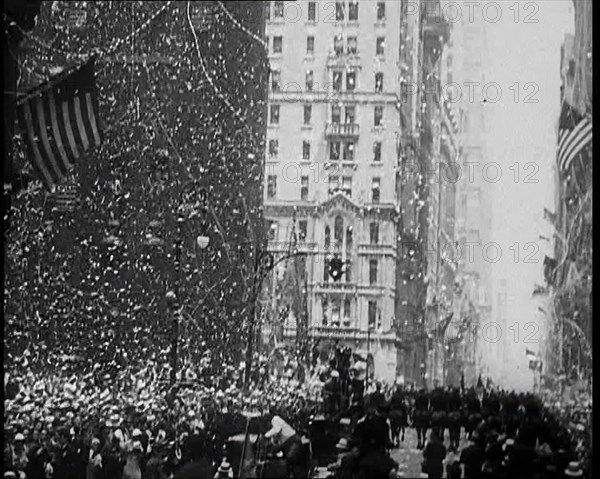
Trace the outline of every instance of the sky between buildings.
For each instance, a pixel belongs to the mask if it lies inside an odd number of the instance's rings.
[[[549,226],[543,217],[543,207],[554,212],[555,178],[555,156],[558,118],[560,109],[560,48],[565,33],[573,33],[573,10],[570,0],[548,0],[533,2],[498,2],[502,9],[502,17],[495,23],[487,21],[488,54],[484,61],[485,82],[497,82],[501,95],[497,102],[487,101],[485,107],[488,155],[484,162],[497,162],[501,175],[495,183],[486,183],[491,189],[493,209],[493,241],[498,244],[501,257],[493,266],[492,281],[496,287],[504,279],[507,285],[507,300],[505,324],[499,324],[501,335],[496,375],[506,386],[520,389],[530,389],[534,377],[528,367],[525,349],[539,350],[546,333],[545,318],[538,310],[538,303],[530,297],[536,283],[543,284],[543,259],[550,246],[548,242],[539,238],[540,234],[548,236]],[[487,89],[488,99],[493,100],[496,93],[493,87]],[[496,173],[491,167],[486,171],[492,179]],[[535,334],[536,326],[528,325],[532,321],[540,330]],[[494,296],[499,290],[494,286]]]

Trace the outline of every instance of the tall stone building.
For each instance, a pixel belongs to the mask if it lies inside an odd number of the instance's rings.
[[[271,219],[270,246],[273,251],[287,249],[293,227],[298,239],[298,250],[307,254],[306,290],[308,309],[306,329],[310,338],[324,349],[338,341],[367,357],[370,371],[379,377],[391,380],[396,376],[395,296],[399,202],[396,183],[397,139],[401,131],[398,112],[400,40],[398,33],[403,2],[390,1],[372,2],[341,1],[334,3],[308,1],[288,2],[267,2],[267,33],[271,70],[264,198],[266,218]],[[328,274],[328,262],[335,255],[344,262],[345,272],[340,281],[333,281]],[[288,327],[288,338],[295,333]]]
[[[480,370],[479,350],[489,353],[489,343],[483,340],[481,325],[491,321],[491,263],[484,260],[483,247],[492,241],[491,235],[492,229],[490,183],[486,182],[483,169],[487,161],[486,144],[487,131],[484,104],[481,98],[481,89],[485,82],[484,72],[487,46],[485,23],[480,16],[463,15],[459,22],[453,23],[452,47],[447,59],[446,94],[453,97],[450,102],[459,118],[461,152],[457,170],[459,174],[456,184],[456,213],[455,232],[458,249],[455,253],[457,257],[456,285],[467,306],[468,313],[457,311],[452,322],[457,324],[456,331],[464,329],[461,346],[455,351],[449,351],[455,361],[456,374],[465,373],[465,385],[476,383]]]

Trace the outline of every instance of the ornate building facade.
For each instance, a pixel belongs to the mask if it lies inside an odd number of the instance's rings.
[[[397,139],[400,129],[398,109],[399,75],[397,63],[400,52],[399,31],[401,2],[345,2],[329,3],[301,1],[297,2],[267,2],[267,32],[271,70],[264,201],[266,218],[271,221],[270,246],[272,251],[288,250],[291,236],[297,238],[296,249],[306,254],[306,278],[307,314],[303,318],[308,336],[323,349],[337,342],[363,355],[375,376],[391,380],[395,378],[397,365],[395,324],[398,200],[396,193]],[[345,272],[340,281],[333,281],[328,274],[328,261],[335,255],[343,261]],[[273,303],[271,323],[280,321],[279,306]],[[297,330],[283,327],[283,337],[292,339]],[[299,322],[288,319],[294,312],[285,312],[282,321],[289,325]],[[282,278],[283,266],[274,272],[273,282]]]

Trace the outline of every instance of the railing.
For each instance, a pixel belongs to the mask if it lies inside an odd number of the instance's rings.
[[[359,134],[359,125],[355,123],[327,123],[326,128],[326,136],[338,136],[342,137],[346,136],[351,137],[357,137]]]
[[[311,326],[309,329],[309,336],[313,337],[324,338],[349,339],[367,339],[368,335],[372,339],[396,339],[396,334],[392,332],[381,333],[373,330],[369,333],[366,329],[362,329],[354,327],[334,326]]]
[[[359,247],[358,254],[375,255],[386,255],[384,254],[395,256],[396,254],[396,245],[376,244],[360,244]]]
[[[315,292],[329,292],[350,293],[354,293],[357,287],[356,283],[350,282],[321,282],[316,284]]]

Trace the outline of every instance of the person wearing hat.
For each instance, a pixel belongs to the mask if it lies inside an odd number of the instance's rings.
[[[447,451],[440,437],[432,430],[430,434],[430,439],[425,446],[423,453],[423,472],[427,473],[429,478],[436,479],[442,479],[444,468],[444,462]]]
[[[13,442],[12,451],[12,465],[16,470],[23,471],[26,469],[29,461],[28,456],[28,450],[25,444],[25,436],[21,433],[17,433],[14,438]]]
[[[371,394],[368,400],[369,401],[369,405],[375,408],[377,408],[384,403],[385,403],[386,399],[384,394],[381,392],[382,386],[381,382],[377,381],[376,384],[376,390],[372,393]]]
[[[338,458],[336,462],[327,466],[327,470],[334,472],[334,479],[344,479],[353,477],[353,473],[358,469],[360,455],[360,451],[356,444],[352,444],[345,438],[341,438],[336,445],[336,449],[338,454]]]
[[[335,370],[330,372],[330,377],[324,384],[322,393],[323,397],[323,410],[326,415],[334,415],[339,410],[341,399],[341,388],[339,380],[339,372]]]
[[[103,465],[103,471],[106,478],[113,477],[118,479],[122,477],[123,472],[124,460],[125,460],[119,437],[111,434],[102,451]]]
[[[300,437],[295,430],[284,420],[279,415],[274,415],[271,421],[271,429],[264,434],[264,437],[271,440],[274,447],[270,450],[272,454],[282,452],[286,462],[288,473],[292,472],[295,468],[302,465],[302,442]]]
[[[573,462],[569,462],[568,466],[565,470],[564,473],[567,478],[576,477],[583,477],[583,471],[581,467],[580,468],[580,463],[575,461],[571,461]]]
[[[91,442],[89,451],[88,460],[86,468],[86,479],[100,479],[102,471],[102,456],[100,450],[101,444],[100,439],[94,437]]]
[[[481,476],[483,464],[485,460],[485,452],[479,443],[479,437],[477,432],[473,432],[471,436],[468,440],[468,444],[462,451],[460,455],[460,461],[464,466],[464,479],[477,479]]]

